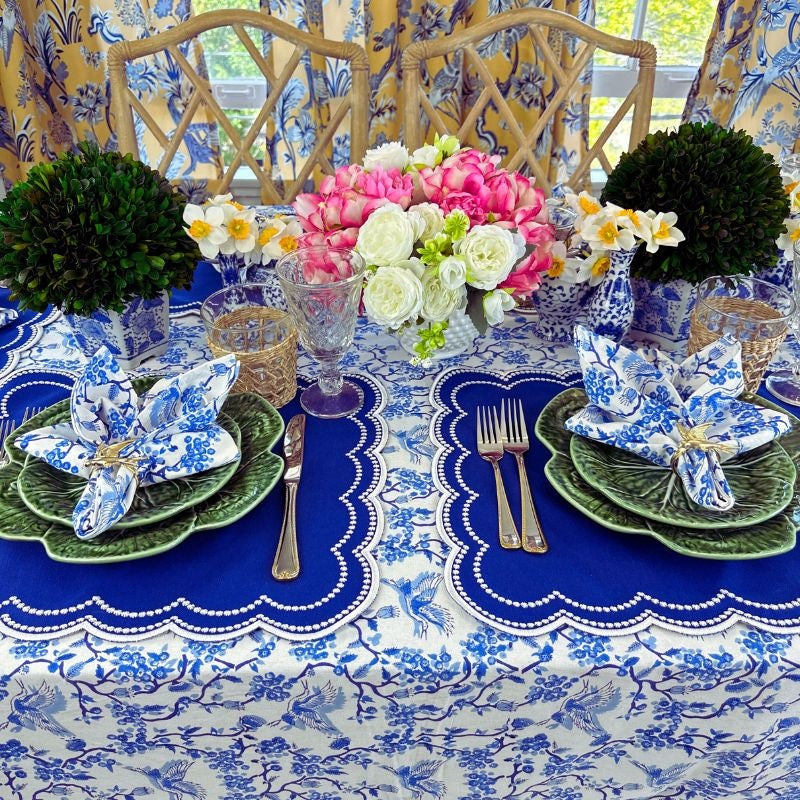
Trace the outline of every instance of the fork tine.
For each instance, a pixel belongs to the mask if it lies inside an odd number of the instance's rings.
[[[479,445],[483,444],[484,440],[483,436],[481,416],[481,407],[476,408],[477,426],[477,437]]]
[[[501,442],[501,437],[499,423],[496,408],[492,406],[491,410],[492,420],[492,441],[495,445]]]
[[[528,434],[523,410],[521,400],[518,399],[518,429],[521,441],[527,444],[529,443]]]
[[[500,434],[503,441],[509,440],[509,433],[507,425],[506,413],[505,408],[505,399],[501,400],[500,413]]]

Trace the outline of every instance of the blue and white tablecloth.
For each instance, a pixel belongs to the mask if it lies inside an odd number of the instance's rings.
[[[447,595],[442,577],[448,549],[437,534],[437,492],[432,484],[429,392],[435,372],[411,367],[395,341],[363,321],[345,368],[367,372],[386,386],[389,439],[383,451],[389,474],[380,496],[385,520],[384,537],[374,550],[382,579],[377,597],[363,615],[322,639],[295,643],[259,632],[208,643],[169,632],[135,643],[110,642],[79,629],[58,639],[26,641],[8,635],[0,639],[0,799],[17,800],[58,797],[238,800],[346,800],[371,797],[416,800],[669,798],[800,798],[800,636],[762,632],[739,622],[716,635],[691,636],[655,628],[608,638],[565,626],[544,635],[520,637],[479,624]],[[514,316],[479,342],[473,355],[445,363],[502,370],[575,366],[572,351],[546,346],[533,337],[522,316]],[[45,366],[68,381],[82,362],[63,320],[55,320],[0,378],[24,383],[26,371]],[[170,351],[143,371],[176,370],[203,355],[200,318],[184,303],[174,320]],[[532,562],[532,569],[548,570],[545,558]],[[142,581],[153,580],[143,560]]]

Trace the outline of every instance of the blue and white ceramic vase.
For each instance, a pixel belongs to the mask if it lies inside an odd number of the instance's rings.
[[[245,261],[243,254],[238,253],[228,254],[219,253],[217,257],[211,260],[211,264],[220,276],[223,287],[239,284],[246,281],[246,275],[248,266]]]
[[[630,267],[636,251],[636,247],[629,250],[609,251],[610,265],[605,277],[597,287],[587,307],[587,325],[592,331],[618,341],[628,332],[633,318],[634,304],[630,276]]]
[[[652,281],[642,278],[632,277],[631,284],[634,300],[634,313],[630,330],[640,333],[657,344],[669,347],[675,343],[688,340],[690,315],[695,303],[696,285],[681,279],[663,282]]]
[[[554,343],[571,343],[573,339],[573,330],[579,314],[585,306],[592,290],[588,283],[570,283],[544,276],[541,286],[531,295],[532,304],[538,314],[531,321],[531,329],[542,340]]]
[[[106,345],[125,371],[135,368],[148,358],[162,355],[167,350],[169,334],[169,295],[165,292],[153,299],[133,298],[121,312],[99,309],[87,316],[71,314],[64,315],[72,329],[79,347],[87,357],[93,356],[101,346]]]

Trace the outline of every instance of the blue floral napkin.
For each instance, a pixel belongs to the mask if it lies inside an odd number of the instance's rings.
[[[788,431],[791,426],[786,414],[736,400],[744,388],[741,364],[741,345],[733,339],[722,338],[676,365],[666,355],[654,350],[632,351],[579,325],[575,331],[575,339],[590,405],[567,421],[566,427],[575,433],[635,453],[652,462],[676,470],[691,500],[705,508],[722,511],[730,509],[735,501],[722,470],[721,462],[766,443]]]
[[[233,355],[205,363],[176,377],[159,380],[143,397],[138,396],[129,379],[107,348],[102,347],[89,361],[82,376],[76,381],[71,394],[71,421],[35,430],[19,438],[15,445],[25,452],[42,459],[55,468],[85,477],[88,483],[71,517],[76,534],[82,539],[94,538],[115,524],[130,508],[137,487],[180,478],[227,464],[241,456],[229,433],[216,423],[218,413],[238,375],[238,363]]]

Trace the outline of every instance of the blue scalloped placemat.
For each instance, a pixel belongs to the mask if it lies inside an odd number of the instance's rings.
[[[5,325],[0,330],[0,375],[4,374],[9,371],[15,366],[18,353],[35,343],[41,335],[43,326],[60,313],[49,306],[46,311],[39,313],[28,310],[19,312],[19,317],[15,321]],[[9,300],[10,291],[5,288],[0,288],[0,308],[8,308],[16,310],[16,304]]]
[[[386,440],[386,425],[381,413],[386,400],[383,386],[371,376],[349,375],[365,395],[362,409],[354,416],[334,421],[307,417],[304,469],[298,495],[297,517],[301,574],[294,582],[275,582],[270,573],[283,515],[284,492],[280,483],[259,506],[237,522],[224,528],[194,533],[172,550],[145,559],[113,564],[65,564],[50,560],[39,541],[0,541],[0,628],[19,638],[45,638],[79,629],[102,633],[105,638],[134,641],[167,629],[198,639],[220,639],[258,628],[292,639],[319,639],[362,612],[372,602],[379,585],[377,565],[370,551],[381,535],[384,517],[377,497],[385,480],[385,467],[381,453]],[[1,413],[18,418],[26,407],[49,405],[67,396],[74,378],[66,374],[28,370],[0,382]],[[285,420],[301,411],[297,397],[280,411]]]
[[[566,387],[583,385],[577,372],[552,373],[528,369],[503,374],[455,367],[439,375],[430,393],[435,412],[430,433],[436,447],[433,477],[443,494],[437,512],[439,530],[452,547],[445,568],[447,587],[454,599],[471,615],[494,627],[519,634],[539,634],[567,624],[600,634],[628,634],[654,624],[677,631],[697,633],[723,629],[739,619],[767,630],[800,632],[800,547],[782,555],[750,561],[720,561],[685,557],[666,548],[652,537],[622,534],[602,527],[573,509],[550,485],[542,471],[551,454],[532,432],[542,408]],[[542,525],[551,549],[543,556],[502,549],[497,542],[497,514],[491,466],[476,454],[476,408],[480,405],[497,405],[504,396],[521,398],[532,446],[525,460]],[[511,457],[500,462],[512,509],[519,507],[516,467]]]

